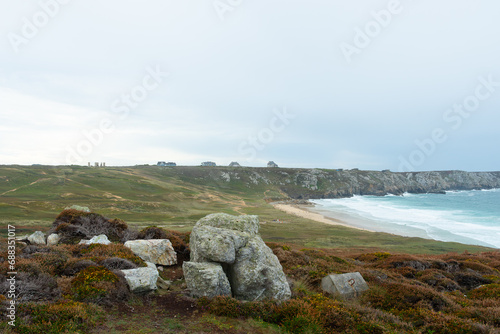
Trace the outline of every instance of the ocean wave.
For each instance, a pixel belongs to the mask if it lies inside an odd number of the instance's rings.
[[[356,196],[349,198],[321,200],[315,200],[314,202],[322,205],[322,209],[344,215],[344,219],[353,218],[358,227],[364,227],[368,229],[408,236],[427,236],[433,239],[444,241],[452,241],[500,248],[500,213],[497,208],[500,197],[493,193],[499,193],[500,189],[483,191],[462,191],[453,193],[454,196],[438,196],[431,194],[409,194],[409,196],[386,196],[382,197],[372,196]]]

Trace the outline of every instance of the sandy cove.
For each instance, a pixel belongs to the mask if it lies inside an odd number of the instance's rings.
[[[370,231],[365,229],[357,227],[352,226],[340,220],[324,216],[320,214],[309,211],[307,208],[294,204],[272,203],[273,207],[279,210],[289,214],[308,219],[327,224],[332,225],[342,226],[346,227],[366,231]]]

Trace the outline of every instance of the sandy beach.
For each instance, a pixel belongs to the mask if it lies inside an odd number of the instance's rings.
[[[296,205],[298,204],[293,204],[273,203],[273,207],[281,211],[300,217],[331,225],[335,225],[347,227],[360,230],[369,231],[369,230],[357,227],[350,225],[343,221],[338,219],[327,217],[323,215],[309,211],[306,206]]]

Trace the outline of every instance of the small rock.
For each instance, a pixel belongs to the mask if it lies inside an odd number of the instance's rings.
[[[89,240],[82,240],[78,243],[80,244],[84,244],[88,245],[93,244],[102,244],[107,245],[111,243],[106,235],[102,234],[102,235],[95,236]]]
[[[157,266],[159,267],[157,268],[159,271],[163,271],[165,269],[161,266]]]
[[[61,238],[58,234],[54,233],[51,233],[47,238],[47,245],[57,245],[59,241]]]
[[[138,293],[146,292],[157,289],[157,283],[159,276],[158,270],[154,264],[146,261],[147,267],[143,267],[135,269],[121,270],[124,275],[128,285],[131,292]]]
[[[165,280],[160,277],[158,277],[157,284],[158,289],[169,290],[172,283],[171,281]]]
[[[359,272],[353,272],[355,273],[337,274],[332,274],[327,276],[322,279],[321,286],[324,291],[331,294],[338,295],[345,299],[351,299],[359,296],[363,292],[369,289],[369,288],[365,281]]]
[[[137,240],[127,241],[123,246],[130,248],[134,254],[140,257],[145,261],[157,264],[169,266],[173,265],[177,263],[177,255],[171,244],[170,240],[166,239],[152,239],[148,240]]]
[[[35,232],[27,238],[30,243],[33,244],[37,244],[44,245],[46,244],[45,239],[45,235],[44,233],[40,231],[37,231]]]

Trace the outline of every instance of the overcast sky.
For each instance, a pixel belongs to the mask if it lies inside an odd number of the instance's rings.
[[[305,167],[410,170],[436,170],[459,169],[473,171],[500,170],[499,144],[500,140],[500,2],[493,0],[346,1],[326,0],[198,0],[194,1],[146,0],[58,0],[22,1],[0,0],[0,164],[82,164],[99,161],[112,165],[154,164],[158,161],[174,161],[181,165],[196,165],[207,159],[226,166],[232,160],[248,166],[264,166],[270,159],[284,167]]]

